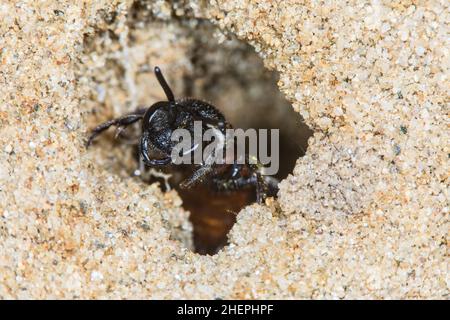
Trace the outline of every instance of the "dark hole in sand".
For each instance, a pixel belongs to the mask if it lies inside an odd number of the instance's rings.
[[[140,9],[129,14],[129,28],[128,43],[131,52],[148,55],[142,62],[137,62],[136,89],[134,94],[138,104],[148,106],[165,98],[162,90],[157,84],[152,70],[155,65],[160,65],[177,98],[189,96],[208,101],[218,108],[235,128],[280,129],[280,167],[276,178],[282,180],[293,170],[296,160],[305,153],[308,138],[313,134],[277,88],[277,73],[266,70],[262,60],[251,46],[229,35],[219,34],[220,42],[217,37],[218,29],[206,20],[178,19],[169,22],[161,21],[149,15],[141,16],[147,11]],[[214,254],[227,244],[227,234],[235,222],[237,213],[244,207],[255,202],[255,188],[225,193],[217,193],[203,186],[187,190],[178,189],[178,184],[184,173],[179,170],[174,171],[170,169],[162,169],[175,175],[169,180],[171,187],[176,189],[183,201],[183,207],[191,213],[190,217],[194,230],[193,238],[196,252],[200,254]],[[113,93],[104,98],[104,105],[115,105],[117,115],[118,98],[125,99],[131,95],[126,73],[126,66],[128,57],[120,56],[116,59],[116,51],[120,49],[119,38],[109,29],[98,33],[97,38],[88,38],[85,44],[86,52],[106,52],[107,57],[105,66],[94,72],[92,77],[99,87],[106,86],[108,91]],[[115,154],[117,164],[125,165],[128,172],[133,173],[138,166],[136,149],[125,145],[118,139],[115,144],[118,150]],[[105,113],[93,102],[93,110],[98,114],[102,114],[102,121],[113,117]],[[159,181],[164,190],[163,179],[152,178],[149,182]],[[125,102],[127,113],[133,109],[129,102]],[[173,60],[162,65],[157,60]],[[152,46],[157,42],[163,47],[156,49]],[[125,150],[129,150],[132,155],[125,156]],[[129,162],[134,158],[134,163]]]

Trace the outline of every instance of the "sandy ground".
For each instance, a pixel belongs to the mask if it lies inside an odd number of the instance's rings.
[[[223,1],[181,1],[176,4],[157,0],[146,4],[129,1],[55,1],[1,2],[0,12],[0,298],[430,298],[447,299],[449,292],[449,261],[448,257],[449,103],[449,9],[447,1],[328,2],[227,0]],[[192,227],[175,191],[163,193],[157,185],[147,185],[115,168],[114,156],[117,152],[96,147],[86,151],[84,144],[89,130],[97,121],[119,114],[139,103],[139,80],[133,62],[152,56],[151,64],[182,64],[184,44],[167,37],[156,43],[146,41],[141,50],[128,48],[128,41],[148,16],[168,22],[185,17],[208,20],[252,45],[264,60],[265,67],[280,72],[279,88],[314,131],[305,156],[299,159],[292,174],[282,182],[278,200],[242,209],[229,236],[230,244],[213,257],[192,253]],[[127,17],[127,12],[144,12],[144,16]],[[100,101],[106,108],[93,108]],[[146,57],[131,56],[142,52]]]

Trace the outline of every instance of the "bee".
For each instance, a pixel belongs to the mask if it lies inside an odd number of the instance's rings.
[[[112,126],[116,127],[116,137],[127,127],[137,122],[142,121],[139,140],[139,156],[145,165],[151,167],[176,166],[171,156],[174,148],[178,142],[171,139],[173,132],[177,129],[187,129],[193,137],[194,133],[194,121],[200,121],[202,125],[202,130],[212,129],[224,138],[227,129],[232,129],[232,125],[228,123],[224,116],[216,107],[202,100],[191,98],[176,99],[172,91],[164,77],[160,68],[155,66],[154,73],[166,96],[168,101],[158,101],[148,108],[140,108],[133,112],[103,123],[94,128],[87,142],[88,148],[96,137]],[[180,182],[180,188],[188,189],[202,183],[208,184],[215,190],[219,192],[232,191],[254,186],[256,193],[256,199],[257,203],[263,203],[268,196],[275,195],[278,190],[278,181],[274,178],[263,174],[263,167],[257,159],[246,154],[244,163],[235,161],[231,163],[213,163],[203,162],[194,166],[192,174],[186,179]],[[190,150],[192,151],[198,147],[193,142]]]

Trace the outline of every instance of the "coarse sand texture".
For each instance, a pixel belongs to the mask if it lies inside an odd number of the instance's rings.
[[[304,1],[293,0],[73,1],[1,1],[0,12],[0,298],[204,298],[282,299],[287,298],[426,298],[449,299],[448,218],[449,160],[449,33],[450,13],[448,1]],[[280,183],[278,198],[243,208],[228,236],[228,244],[215,255],[201,255],[193,251],[192,224],[176,190],[163,192],[158,184],[147,184],[129,174],[126,146],[113,147],[105,138],[86,151],[85,144],[90,129],[100,122],[162,98],[161,90],[146,66],[160,65],[167,72],[175,92],[181,92],[182,82],[177,70],[194,72],[186,58],[194,46],[190,34],[207,35],[207,42],[226,43],[232,36],[254,49],[264,62],[260,67],[279,73],[278,88],[312,131],[305,155],[297,160],[292,173]],[[247,105],[254,117],[278,113],[277,107],[258,112],[258,106]],[[214,32],[201,29],[206,23],[214,27]]]

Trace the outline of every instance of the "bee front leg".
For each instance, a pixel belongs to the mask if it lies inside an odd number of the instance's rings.
[[[93,130],[86,144],[87,149],[94,139],[104,131],[113,126],[121,127],[123,128],[128,126],[142,119],[147,109],[139,109],[134,112],[115,119],[110,120],[101,124],[95,128]]]

